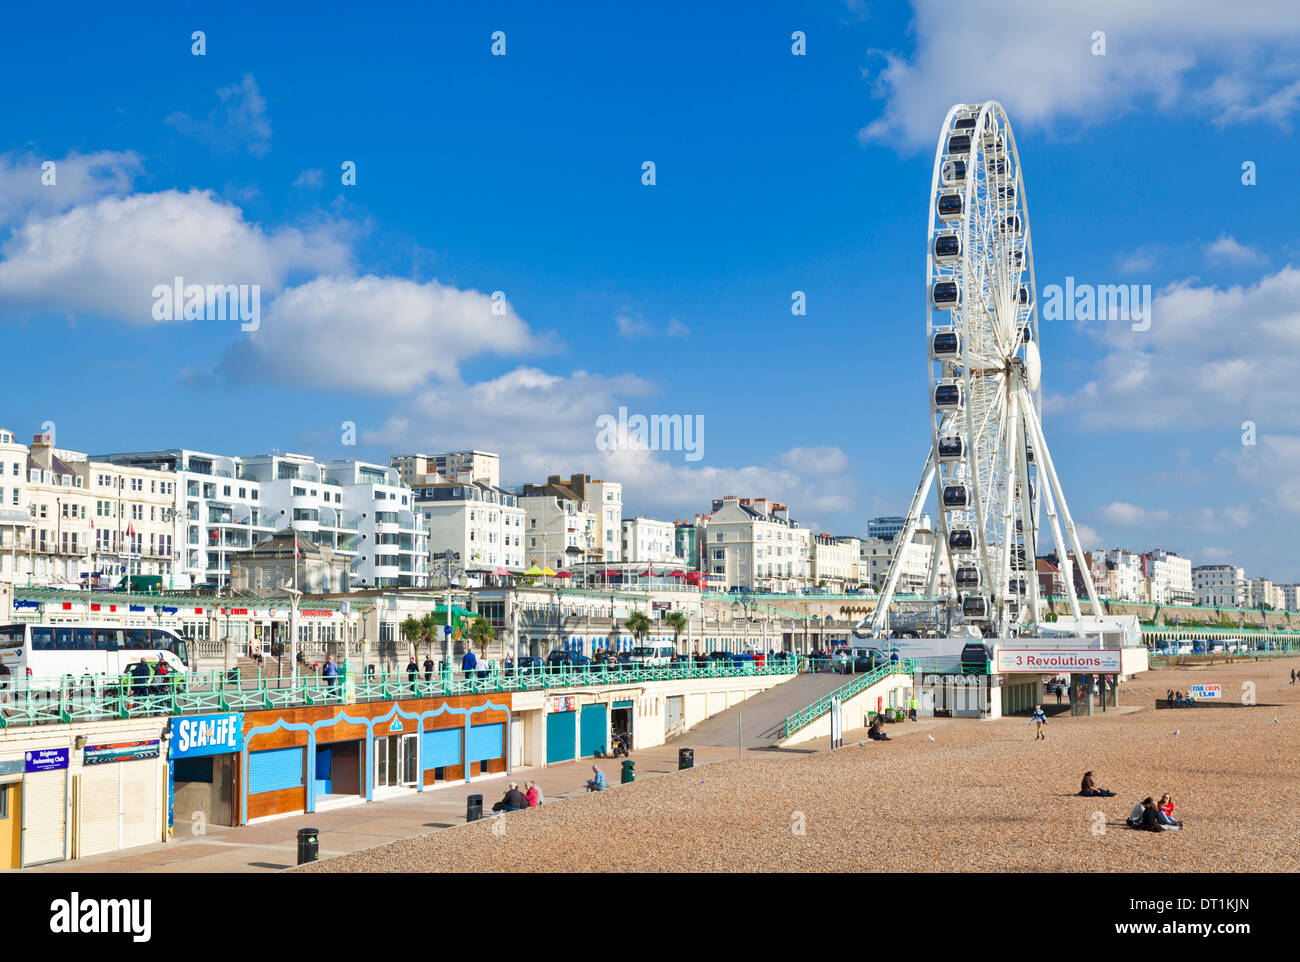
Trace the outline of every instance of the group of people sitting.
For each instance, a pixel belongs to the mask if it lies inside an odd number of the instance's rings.
[[[1165,793],[1158,804],[1149,796],[1136,804],[1126,820],[1128,826],[1136,829],[1152,831],[1182,830],[1183,822],[1173,818],[1174,803],[1170,794]]]
[[[1171,689],[1167,693],[1167,706],[1171,708],[1174,707],[1188,707],[1193,706],[1195,702],[1190,693],[1185,695],[1180,691],[1175,691]]]
[[[540,789],[535,782],[527,781],[525,785],[525,791],[520,791],[517,782],[511,782],[502,800],[493,806],[493,812],[502,812],[515,811],[527,808],[536,807],[542,804],[544,800]]]
[[[871,740],[891,740],[884,729],[884,720],[883,715],[877,714],[871,723],[868,729],[868,738]]]

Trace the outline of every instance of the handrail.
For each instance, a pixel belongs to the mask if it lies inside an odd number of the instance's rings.
[[[406,672],[347,673],[343,671],[331,681],[313,674],[300,674],[297,680],[257,675],[241,676],[237,670],[213,670],[138,679],[130,674],[0,680],[0,730],[11,727],[225,711],[252,711],[349,702],[361,702],[618,685],[671,680],[788,675],[798,673],[801,657],[767,659],[761,666],[752,661],[684,662],[657,667],[588,665],[504,671],[499,668],[464,673],[444,671],[429,679],[422,672],[412,676]]]
[[[914,659],[905,659],[900,661],[883,664],[869,672],[856,676],[849,682],[785,719],[784,728],[786,738],[819,718],[830,710],[832,699],[846,700],[887,677],[893,674],[914,674],[918,668]]]

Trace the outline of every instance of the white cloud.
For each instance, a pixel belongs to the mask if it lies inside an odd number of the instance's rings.
[[[175,112],[167,117],[164,123],[175,128],[185,136],[224,150],[246,149],[252,156],[263,157],[270,151],[271,125],[266,113],[266,103],[252,74],[245,74],[237,84],[218,89],[217,94],[222,106],[208,114],[207,120],[197,120],[183,112]]]
[[[1207,546],[1201,548],[1199,551],[1200,558],[1206,563],[1217,563],[1229,561],[1233,557],[1234,551],[1218,547]]]
[[[0,248],[0,303],[32,310],[58,310],[119,318],[130,323],[152,324],[153,288],[181,275],[187,284],[261,284],[264,298],[278,290],[293,271],[341,271],[350,265],[350,252],[342,236],[347,225],[326,225],[308,229],[284,228],[268,231],[244,220],[241,209],[217,199],[210,191],[171,191],[104,198],[54,216],[28,218]]]
[[[1214,264],[1253,265],[1265,262],[1267,258],[1261,251],[1241,243],[1231,236],[1224,234],[1215,241],[1205,246],[1205,253],[1207,260]]]
[[[1107,521],[1116,525],[1127,527],[1167,523],[1170,518],[1169,511],[1162,509],[1147,509],[1128,503],[1120,501],[1115,501],[1103,507],[1100,511],[1101,516]]]
[[[670,319],[666,327],[661,329],[653,326],[639,317],[632,317],[624,313],[615,317],[615,322],[620,336],[626,338],[633,338],[662,336],[671,338],[688,336],[690,332],[689,328],[676,319]]]
[[[1075,522],[1076,534],[1081,545],[1085,551],[1097,549],[1103,544],[1102,539],[1096,530],[1086,524]],[[1044,545],[1039,545],[1039,551],[1043,550]]]
[[[1155,245],[1143,245],[1134,251],[1121,257],[1118,264],[1118,271],[1127,274],[1148,274],[1156,268],[1160,251],[1159,247]]]
[[[633,399],[650,395],[655,386],[636,375],[604,376],[578,370],[565,377],[529,367],[521,367],[490,380],[474,384],[450,383],[428,387],[397,407],[381,429],[363,434],[362,442],[393,450],[476,448],[508,453],[506,481],[537,480],[553,473],[583,472],[623,483],[625,515],[640,513],[669,518],[708,512],[711,500],[730,493],[767,497],[788,502],[796,520],[810,527],[822,516],[840,515],[852,511],[854,487],[844,454],[834,447],[795,449],[762,464],[722,466],[711,463],[706,435],[703,464],[687,463],[682,453],[635,450],[602,451],[596,447],[598,417],[617,414],[620,404],[635,412],[642,409]]]
[[[292,183],[292,187],[305,187],[318,188],[322,186],[323,182],[323,174],[322,170],[313,168],[304,170],[299,173]]]
[[[1222,288],[1182,281],[1159,291],[1151,308],[1150,330],[1134,332],[1130,321],[1113,321],[1091,330],[1107,351],[1095,364],[1092,379],[1056,407],[1076,413],[1085,427],[1103,429],[1213,428],[1230,435],[1247,419],[1278,429],[1300,426],[1300,406],[1295,403],[1295,358],[1300,348],[1300,271],[1289,266],[1250,285]]]
[[[49,214],[61,212],[87,201],[128,191],[143,168],[140,159],[134,152],[101,151],[89,154],[80,154],[74,151],[62,158],[42,157],[32,154],[0,154],[0,225],[24,219],[32,213]],[[47,160],[54,163],[54,185],[44,184],[42,166]]]
[[[875,93],[886,100],[882,114],[859,132],[863,141],[884,141],[917,148],[934,145],[942,117],[955,101],[1001,100],[1015,126],[1098,122],[1141,104],[1228,124],[1261,121],[1285,124],[1295,109],[1300,90],[1287,72],[1300,45],[1300,6],[1286,0],[1232,6],[1216,0],[1096,0],[1088,4],[1050,4],[1035,0],[990,0],[977,4],[958,4],[943,0],[913,0],[915,47],[910,59],[893,52],[877,51],[885,65],[874,76]],[[1100,29],[1106,33],[1106,55],[1094,57],[1092,34]]]
[[[446,382],[458,378],[458,365],[467,358],[484,354],[514,355],[546,348],[508,304],[497,315],[491,295],[471,290],[462,290],[433,281],[420,283],[400,278],[369,275],[362,277],[320,277],[283,291],[264,313],[260,329],[233,345],[221,367],[230,377],[245,378],[271,374],[301,383],[382,393],[405,393],[422,387],[430,377]]]

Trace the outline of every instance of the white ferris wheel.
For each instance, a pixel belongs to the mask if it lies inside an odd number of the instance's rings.
[[[1044,614],[1034,562],[1040,540],[1040,509],[1045,508],[1072,615],[1081,617],[1070,564],[1084,558],[1043,433],[1041,423],[1041,372],[1033,261],[1026,196],[1015,138],[1001,104],[993,102],[953,105],[943,123],[935,156],[927,228],[926,316],[932,444],[875,611],[856,631],[882,636],[906,556],[932,488],[938,499],[926,599],[940,599],[986,637],[1034,633]],[[1088,566],[1080,562],[1081,575],[1094,615],[1101,613]]]

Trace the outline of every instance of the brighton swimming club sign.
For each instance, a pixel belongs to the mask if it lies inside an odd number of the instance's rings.
[[[1035,672],[1058,673],[1118,673],[1121,669],[1121,652],[1116,649],[1048,649],[1042,650],[998,648],[995,655],[996,673],[1024,673]]]
[[[238,752],[243,749],[243,712],[228,712],[215,714],[179,717],[172,720],[171,758],[195,757]]]

